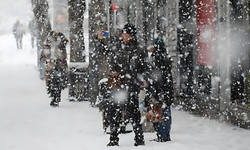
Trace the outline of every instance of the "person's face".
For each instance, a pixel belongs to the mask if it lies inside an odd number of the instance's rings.
[[[56,32],[54,32],[51,37],[52,37],[52,41],[57,41],[57,39],[58,33]]]
[[[153,53],[154,51],[154,46],[152,45],[150,45],[150,50],[149,51]]]
[[[124,43],[128,43],[132,37],[133,36],[127,33],[122,33],[122,40]]]

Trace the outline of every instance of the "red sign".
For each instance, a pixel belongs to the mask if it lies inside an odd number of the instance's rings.
[[[119,7],[117,7],[113,2],[111,5],[112,11],[116,10],[120,10]]]
[[[213,49],[214,49],[215,28],[215,11],[214,0],[197,0],[197,32],[198,30],[197,37],[197,50],[198,64],[206,66],[215,66],[215,57]]]

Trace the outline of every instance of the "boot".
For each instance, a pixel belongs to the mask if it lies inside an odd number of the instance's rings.
[[[56,100],[57,103],[61,102],[61,98],[59,96]]]
[[[134,144],[134,146],[144,146],[145,144],[144,140],[142,141],[136,141]]]
[[[50,104],[50,106],[55,107],[59,107],[59,103],[54,100],[52,100]]]
[[[169,137],[165,138],[163,138],[162,137],[161,142],[163,142],[171,141],[171,138]]]
[[[134,141],[135,140],[134,146],[141,146],[139,145],[144,146],[145,145],[144,136],[142,130],[142,128],[139,128],[139,130],[136,130],[135,135]]]
[[[144,138],[144,136],[142,135],[140,136],[135,136],[135,141],[134,146],[141,146],[139,145],[144,146],[145,145]]]
[[[118,141],[116,140],[112,141],[111,141],[107,144],[108,148],[110,146],[119,146]]]

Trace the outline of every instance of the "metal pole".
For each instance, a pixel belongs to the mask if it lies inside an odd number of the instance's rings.
[[[220,83],[220,89],[219,109],[221,111],[223,111],[227,108],[231,98],[230,99],[231,94],[230,79],[230,55],[228,49],[229,51],[230,39],[230,32],[229,34],[230,28],[230,4],[230,0],[219,0],[218,3],[218,17],[220,21],[219,28],[219,40],[226,39],[226,46],[222,46],[221,41],[218,46],[218,50],[220,54],[219,56],[220,66],[219,70],[220,74],[220,78],[221,82]]]
[[[229,49],[230,45],[230,18],[229,20],[230,16],[230,0],[227,0],[227,32],[226,30],[227,36],[227,46]],[[229,83],[230,79],[230,56],[231,55],[227,54],[227,70],[226,75],[227,73],[226,83],[228,83],[229,85],[228,85],[230,89],[230,85]],[[231,94],[231,90],[228,90],[228,92],[226,92],[226,102],[229,103],[230,101]]]
[[[116,14],[117,10],[114,10],[114,31],[116,34],[116,28],[117,30],[116,23]]]
[[[106,0],[106,4],[107,14],[107,26],[109,34],[108,36],[110,39],[110,11],[109,2],[110,1]]]
[[[157,33],[156,28],[157,16],[158,18],[157,13],[157,0],[155,0],[153,4],[153,19],[154,17],[153,24],[153,39],[157,38],[155,37],[155,33]]]

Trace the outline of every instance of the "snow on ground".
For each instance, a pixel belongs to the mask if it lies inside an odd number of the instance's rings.
[[[37,67],[37,61],[36,50],[31,48],[30,35],[26,34],[23,41],[24,47],[22,50],[17,50],[14,37],[11,34],[0,36],[1,45],[0,52],[0,150],[102,150],[106,149],[113,150],[161,150],[165,149],[176,150],[250,150],[249,142],[250,136],[250,131],[222,123],[192,115],[186,112],[180,111],[174,108],[172,110],[173,122],[171,134],[172,141],[165,143],[150,142],[149,140],[155,137],[155,133],[145,133],[146,146],[134,147],[133,145],[134,133],[120,135],[120,147],[105,147],[109,140],[109,135],[103,133],[101,113],[97,108],[90,107],[88,102],[70,102],[67,100],[68,94],[67,88],[62,93],[62,101],[59,108],[53,108],[49,106],[50,100],[46,94],[45,85],[45,81],[39,80],[39,73]]]

